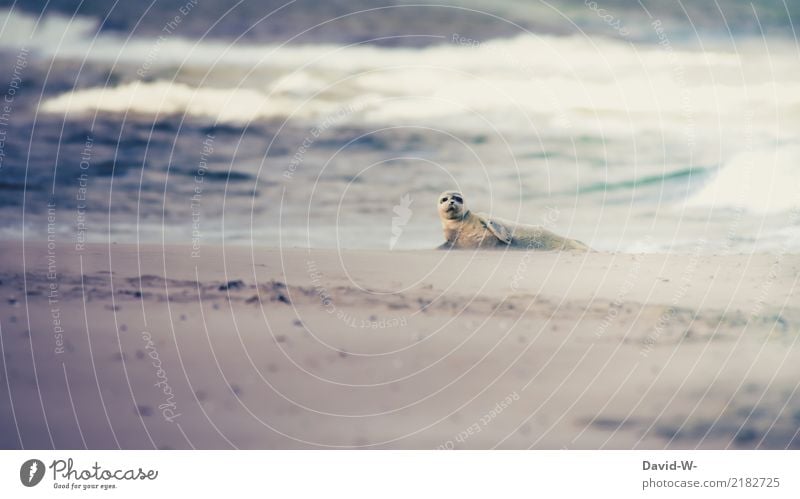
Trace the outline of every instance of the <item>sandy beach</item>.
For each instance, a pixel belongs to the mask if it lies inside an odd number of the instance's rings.
[[[0,373],[0,448],[123,449],[327,448],[524,449],[800,448],[799,307],[796,299],[800,260],[796,255],[649,254],[324,250],[205,246],[193,258],[191,246],[88,244],[77,250],[67,243],[1,242],[0,247],[0,342],[3,363]]]

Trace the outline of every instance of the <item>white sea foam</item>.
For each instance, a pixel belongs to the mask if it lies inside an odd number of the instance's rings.
[[[687,201],[687,207],[742,208],[751,212],[765,214],[785,211],[800,206],[800,146],[787,146],[775,149],[744,152],[736,156],[721,168],[716,176],[702,189]]]
[[[52,53],[59,51],[63,47],[87,47],[88,43],[96,32],[98,24],[95,19],[77,16],[72,18],[55,14],[45,16],[40,20],[35,16],[23,13],[19,9],[13,10],[5,9],[0,11],[0,47],[7,49],[17,49],[22,47]]]
[[[106,88],[102,87],[67,93],[44,102],[41,107],[42,111],[72,114],[100,111],[127,113],[140,113],[157,116],[184,114],[212,118],[217,122],[244,123],[260,118],[286,116],[298,110],[293,100],[275,95],[268,99],[265,93],[249,89],[234,89],[198,88],[179,83],[164,81],[145,83],[137,81],[113,87]],[[325,106],[319,105],[313,110],[317,112],[333,112],[338,104],[329,102]]]
[[[45,111],[72,114],[94,111],[185,114],[235,122],[278,116],[319,117],[369,93],[371,104],[355,117],[369,124],[406,122],[432,126],[486,128],[488,122],[504,131],[563,128],[572,133],[630,136],[642,131],[656,131],[693,141],[697,136],[740,140],[748,130],[756,130],[759,139],[790,136],[800,120],[800,94],[796,91],[800,76],[796,47],[784,42],[770,42],[769,52],[757,41],[738,41],[739,53],[730,50],[700,51],[655,45],[636,45],[608,39],[527,35],[475,45],[458,43],[458,38],[449,37],[446,43],[422,49],[368,46],[231,44],[220,40],[193,41],[174,35],[161,40],[137,38],[126,41],[118,36],[101,33],[95,38],[96,22],[83,18],[48,17],[35,31],[33,17],[14,11],[0,38],[4,48],[24,44],[44,55],[133,68],[148,64],[149,81],[141,84],[122,83],[114,89],[80,89],[44,102]]]

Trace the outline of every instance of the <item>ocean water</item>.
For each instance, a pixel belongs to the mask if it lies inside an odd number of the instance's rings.
[[[144,23],[107,27],[102,14],[11,8],[0,12],[0,93],[4,94],[0,117],[0,233],[6,238],[43,239],[51,232],[64,245],[95,241],[183,243],[197,247],[217,243],[398,250],[436,247],[442,240],[435,204],[439,191],[460,188],[472,209],[525,223],[542,224],[601,250],[732,253],[800,250],[800,49],[790,30],[728,31],[730,25],[705,18],[688,33],[689,23],[617,7],[618,22],[605,24],[586,3],[569,2],[566,16],[538,16],[544,7],[501,1],[502,17],[466,1],[448,22],[433,23],[442,10],[419,7],[361,13],[337,4],[316,29],[302,13],[272,26],[269,8],[246,29],[252,11],[205,18],[199,2],[164,5]],[[758,8],[740,11],[743,24],[761,27]],[[215,21],[226,21],[224,33],[215,32]]]

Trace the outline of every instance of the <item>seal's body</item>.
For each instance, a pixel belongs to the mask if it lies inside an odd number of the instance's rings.
[[[565,238],[541,227],[519,224],[491,217],[482,213],[474,213],[466,208],[461,193],[454,191],[445,191],[439,197],[439,212],[446,241],[440,248],[445,249],[504,248],[538,250],[565,250],[588,251],[591,249],[580,241]]]

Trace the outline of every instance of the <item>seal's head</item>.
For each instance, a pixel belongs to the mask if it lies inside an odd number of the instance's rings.
[[[445,191],[439,195],[438,202],[438,209],[441,219],[456,220],[463,218],[467,211],[462,194],[457,191]]]

